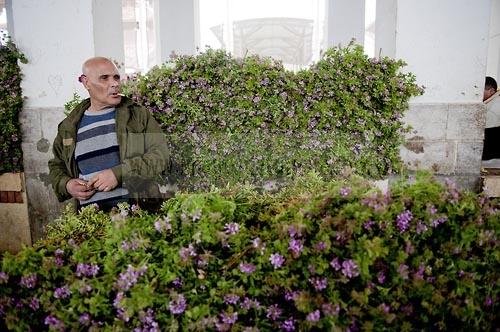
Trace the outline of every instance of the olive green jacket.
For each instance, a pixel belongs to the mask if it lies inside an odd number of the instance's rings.
[[[121,164],[111,168],[118,181],[118,185],[129,189],[132,198],[136,198],[141,193],[148,192],[148,196],[159,190],[152,180],[166,170],[169,164],[169,153],[165,137],[158,124],[146,109],[134,103],[126,97],[122,97],[121,103],[116,106],[116,131],[119,148]],[[66,190],[66,184],[70,179],[80,177],[74,155],[78,126],[83,114],[90,105],[90,99],[85,99],[58,125],[58,132],[53,144],[53,150],[54,158],[49,161],[49,178],[58,200],[62,202],[72,197]],[[148,189],[144,190],[145,185]]]

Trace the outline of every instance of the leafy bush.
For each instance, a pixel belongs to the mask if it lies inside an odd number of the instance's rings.
[[[22,77],[18,62],[26,63],[27,61],[23,54],[17,49],[14,43],[8,41],[4,44],[0,44],[0,147],[0,174],[8,172],[19,172],[23,170],[22,159],[21,139],[22,137],[19,119],[19,115],[23,107],[23,103],[22,90],[20,85]]]
[[[492,330],[499,325],[498,282],[500,275],[498,237],[500,222],[499,202],[457,190],[453,183],[437,184],[426,175],[394,185],[386,195],[372,188],[362,180],[355,178],[326,182],[315,176],[295,180],[295,185],[276,194],[259,193],[248,186],[199,194],[180,194],[165,203],[159,216],[123,205],[109,215],[88,206],[78,215],[67,212],[50,230],[49,239],[33,248],[26,248],[16,256],[6,254],[1,261],[0,280],[0,327],[15,330],[85,330],[89,329],[151,331],[160,330],[218,331],[367,330],[410,331],[415,330]]]
[[[339,175],[346,167],[354,169],[357,174],[373,178],[380,178],[397,171],[400,166],[399,147],[406,129],[401,119],[408,106],[408,99],[423,92],[416,84],[414,74],[400,72],[403,62],[384,57],[379,59],[367,57],[360,46],[352,45],[346,48],[333,48],[328,50],[319,61],[308,69],[295,73],[285,70],[281,63],[268,58],[253,56],[237,59],[220,50],[209,50],[197,56],[183,56],[170,63],[153,69],[145,75],[132,78],[124,86],[124,93],[149,109],[161,123],[168,139],[175,165],[180,171],[177,175],[180,187],[194,189],[207,189],[212,185],[221,186],[243,182],[262,183],[271,179],[282,179],[315,171],[328,178]]]

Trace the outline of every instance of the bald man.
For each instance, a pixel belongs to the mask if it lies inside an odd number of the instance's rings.
[[[158,124],[147,110],[120,94],[120,75],[114,63],[103,57],[94,57],[84,62],[79,80],[88,92],[89,97],[76,106],[67,117],[59,124],[58,132],[53,145],[54,158],[49,161],[50,178],[52,186],[59,201],[64,201],[72,198],[76,208],[96,203],[100,209],[108,211],[121,202],[129,202],[141,205],[141,201],[161,196],[153,179],[166,170],[168,163],[168,153],[165,138]]]

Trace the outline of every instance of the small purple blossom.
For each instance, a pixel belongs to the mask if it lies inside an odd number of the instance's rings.
[[[275,254],[271,254],[269,259],[271,263],[275,269],[281,267],[285,261],[284,257],[277,253],[273,253]]]
[[[77,264],[76,275],[78,277],[83,277],[81,276],[91,277],[95,277],[98,273],[100,269],[99,265],[93,264],[89,264],[79,263]]]
[[[404,281],[408,279],[408,272],[409,268],[408,265],[404,264],[400,264],[400,266],[398,268],[398,272]]]
[[[290,332],[295,331],[295,320],[291,317],[290,317],[287,319],[282,323],[281,323],[280,327],[282,330]]]
[[[188,257],[195,257],[196,255],[196,251],[193,245],[192,244],[188,244],[190,245],[186,248],[184,247],[179,250],[179,256],[180,256],[182,261],[186,261],[190,258]]]
[[[40,306],[40,302],[38,298],[32,298],[32,300],[30,302],[29,307],[33,310],[38,310]]]
[[[235,294],[226,294],[224,297],[224,303],[229,304],[227,305],[233,304],[233,305],[237,303],[240,299],[240,296],[239,296]]]
[[[220,315],[221,317],[221,321],[225,324],[231,325],[235,323],[238,319],[238,313],[236,312],[232,312],[234,313],[224,313]]]
[[[377,279],[380,284],[383,284],[385,281],[386,277],[384,271],[381,271],[377,273]]]
[[[352,260],[351,259],[344,261],[342,264],[342,272],[346,277],[350,278],[355,277],[359,275],[359,268],[355,262],[355,261]]]
[[[412,211],[406,210],[405,211],[398,215],[396,219],[396,223],[401,233],[402,233],[408,230],[410,221],[413,219],[413,216],[411,212]]]
[[[306,320],[310,322],[317,322],[320,318],[320,311],[318,310],[316,310],[308,314]]]
[[[340,261],[338,257],[336,257],[330,262],[330,266],[337,271],[338,271],[342,268],[341,267]]]
[[[303,245],[302,241],[294,238],[293,238],[289,241],[289,245],[288,249],[292,252],[293,257],[295,258],[299,257],[301,252],[303,249]]]
[[[63,287],[56,288],[54,292],[54,297],[57,299],[64,299],[70,296],[71,294],[71,292],[67,286],[61,286]]]
[[[309,281],[317,291],[320,291],[326,289],[328,285],[328,281],[327,278],[323,278],[315,277],[314,278],[310,278]]]
[[[491,296],[487,296],[484,303],[485,305],[485,306],[489,307],[493,305],[493,303],[494,303],[492,298]]]
[[[89,313],[85,312],[79,316],[79,323],[85,326],[88,326],[90,322],[90,317]]]
[[[65,328],[64,323],[52,315],[49,315],[45,318],[44,323],[44,324],[49,326],[51,328],[56,330],[63,331]]]
[[[177,288],[181,288],[183,285],[182,279],[178,277],[172,281],[173,286]]]
[[[182,314],[185,310],[187,306],[186,300],[182,294],[180,294],[176,296],[176,298],[169,302],[169,309],[172,314]]]
[[[170,222],[170,218],[167,216],[162,219],[158,219],[154,222],[154,226],[157,232],[161,233],[170,231],[172,230],[172,226]]]
[[[432,219],[431,225],[434,229],[435,228],[441,224],[446,222],[448,217],[444,216],[433,220]]]
[[[291,225],[288,227],[288,231],[289,235],[291,238],[300,237],[302,236],[301,231],[299,227],[295,225]]]
[[[367,221],[363,224],[363,228],[368,231],[372,229],[372,227],[375,223],[374,221],[370,220]]]
[[[334,316],[338,314],[340,310],[340,306],[338,304],[334,305],[333,305],[330,303],[324,303],[323,305],[322,303],[321,309],[324,315],[328,317]]]
[[[134,285],[137,283],[139,277],[143,276],[146,272],[148,267],[144,266],[140,267],[142,268],[134,268],[133,266],[129,265],[128,264],[127,270],[126,272],[120,273],[119,277],[115,284],[115,287],[122,290],[128,290]]]
[[[226,223],[224,227],[225,232],[229,235],[234,235],[238,233],[240,229],[240,225],[237,223]]]
[[[3,283],[7,282],[9,278],[8,274],[2,271],[0,271],[0,284]]]
[[[318,251],[324,251],[326,248],[326,243],[322,241],[319,242],[314,245],[314,249]]]
[[[293,301],[294,300],[299,296],[300,292],[298,291],[285,291],[285,300],[289,301]]]
[[[35,274],[29,274],[29,275],[21,277],[21,279],[19,283],[19,285],[25,288],[34,288],[37,282],[37,275]]]
[[[251,274],[254,272],[255,272],[256,268],[253,264],[248,263],[244,263],[242,261],[239,265],[239,268],[242,273]]]
[[[417,224],[416,229],[416,233],[419,234],[426,232],[428,230],[427,226],[422,222],[420,220]]]
[[[282,309],[277,306],[279,305],[276,304],[272,304],[274,305],[269,306],[266,311],[266,317],[271,320],[274,321],[278,319],[282,313]]]
[[[351,189],[347,187],[344,187],[340,189],[340,194],[342,197],[346,197],[351,193]]]

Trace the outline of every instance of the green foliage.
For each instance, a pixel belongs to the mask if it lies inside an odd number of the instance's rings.
[[[149,109],[161,124],[167,137],[177,171],[175,175],[181,188],[200,189],[239,183],[262,183],[268,180],[284,179],[314,171],[328,178],[336,177],[346,168],[353,169],[356,174],[373,178],[380,178],[397,171],[401,167],[399,148],[406,128],[401,119],[408,106],[408,99],[423,92],[416,84],[414,74],[400,72],[403,62],[384,57],[379,59],[367,57],[360,46],[351,45],[346,48],[333,48],[328,50],[319,61],[308,69],[295,73],[285,70],[281,63],[268,58],[253,56],[237,59],[220,50],[211,50],[196,56],[184,56],[127,81],[123,89],[124,93]]]
[[[76,106],[82,102],[82,98],[81,97],[78,93],[75,92],[74,91],[72,100],[69,101],[64,104],[65,113],[66,117]]]
[[[79,215],[67,211],[48,231],[49,240],[25,249],[15,256],[6,253],[0,264],[0,328],[19,331],[32,330],[137,330],[241,331],[251,327],[261,331],[292,330],[315,330],[338,331],[358,329],[395,331],[458,330],[489,331],[498,326],[500,261],[499,253],[500,209],[499,201],[457,190],[453,183],[438,184],[428,175],[423,174],[410,181],[401,181],[393,185],[387,193],[381,193],[361,178],[351,177],[331,182],[324,181],[317,175],[295,179],[292,185],[274,194],[260,193],[246,185],[196,194],[180,194],[165,202],[158,215],[151,215],[133,206],[122,205],[108,215],[87,206]]]
[[[25,57],[9,39],[5,44],[0,44],[0,147],[0,174],[8,172],[18,172],[23,171],[21,141],[22,136],[19,116],[23,106],[23,101],[21,85],[22,76],[21,71],[19,66],[19,62],[28,63]]]

